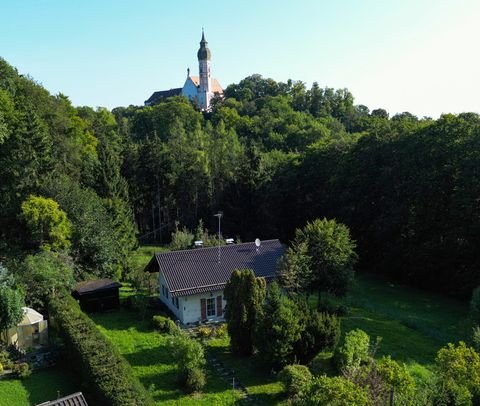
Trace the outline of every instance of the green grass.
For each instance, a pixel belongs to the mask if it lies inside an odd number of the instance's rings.
[[[167,252],[169,250],[167,247],[161,246],[146,245],[142,245],[136,250],[132,253],[131,257],[133,268],[137,270],[143,270],[144,268],[152,258],[155,253],[163,252]]]
[[[11,406],[26,406],[35,405],[50,400],[57,399],[58,395],[65,396],[82,390],[79,384],[75,383],[77,378],[65,367],[59,366],[41,370],[35,372],[29,377],[23,380],[15,379],[8,379],[0,380],[0,405]]]
[[[443,296],[420,290],[410,288],[387,282],[370,274],[360,274],[350,292],[342,302],[349,307],[349,314],[342,319],[342,332],[356,328],[360,328],[368,333],[372,337],[381,336],[382,340],[378,351],[378,355],[390,354],[395,359],[405,362],[414,369],[419,365],[428,368],[433,364],[437,351],[449,342],[468,341],[471,335],[472,323],[468,316],[468,307],[466,303],[447,298]]]
[[[97,314],[92,316],[99,329],[108,337],[132,366],[135,374],[146,388],[150,390],[157,404],[166,405],[226,405],[233,404],[240,398],[239,393],[231,390],[230,384],[222,379],[211,369],[207,367],[207,384],[202,394],[187,395],[178,389],[176,378],[176,368],[166,346],[167,344],[168,336],[151,330],[148,317],[145,321],[138,320],[137,313],[124,310],[111,313]]]
[[[256,405],[276,405],[285,403],[286,401],[281,384],[271,372],[271,370],[266,366],[256,357],[243,358],[232,355],[229,349],[229,337],[222,339],[212,339],[206,342],[208,351],[212,353],[217,359],[221,360],[225,367],[233,371],[234,375],[246,388],[249,394],[254,396]]]

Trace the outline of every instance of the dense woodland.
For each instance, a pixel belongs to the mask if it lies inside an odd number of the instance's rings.
[[[334,218],[347,225],[357,243],[359,260],[357,267],[408,283],[462,297],[469,297],[473,288],[480,284],[479,259],[476,249],[480,244],[480,116],[474,113],[446,114],[436,120],[416,117],[407,112],[390,117],[384,109],[356,105],[352,94],[346,89],[321,88],[315,83],[309,89],[300,81],[277,82],[255,74],[227,87],[224,100],[216,100],[212,112],[203,114],[184,98],[172,98],[150,107],[117,107],[112,112],[102,108],[74,107],[64,94],[52,95],[32,79],[21,75],[5,61],[0,59],[0,248],[3,259],[19,258],[33,252],[48,239],[42,226],[35,231],[25,202],[32,196],[55,200],[69,222],[62,230],[68,237],[69,255],[77,280],[89,274],[118,277],[129,271],[129,254],[139,243],[167,243],[176,227],[196,228],[200,220],[213,231],[216,226],[215,211],[223,210],[222,231],[225,236],[238,237],[245,241],[255,238],[280,238],[287,243],[294,237],[295,229],[315,218]]]

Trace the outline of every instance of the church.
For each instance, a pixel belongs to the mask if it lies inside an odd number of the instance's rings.
[[[217,80],[211,77],[211,53],[203,31],[202,29],[202,37],[200,43],[200,47],[197,53],[199,64],[199,76],[190,76],[190,69],[187,69],[187,78],[182,88],[176,88],[168,90],[154,92],[149,99],[144,102],[146,106],[157,104],[162,98],[176,96],[185,96],[195,104],[201,111],[209,111],[211,108],[211,99],[215,96],[223,97],[223,89]]]

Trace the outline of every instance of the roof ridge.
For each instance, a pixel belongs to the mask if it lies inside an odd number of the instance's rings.
[[[191,248],[183,250],[178,250],[165,252],[161,252],[155,253],[155,256],[162,255],[185,252],[196,251],[202,251],[210,249],[218,249],[218,245],[215,246],[198,248]],[[233,244],[225,244],[219,246],[221,247],[235,247],[243,245],[251,244],[255,244],[255,240],[250,242],[245,242]],[[281,241],[278,239],[271,239],[269,240],[261,240],[262,243],[272,242],[277,241]]]

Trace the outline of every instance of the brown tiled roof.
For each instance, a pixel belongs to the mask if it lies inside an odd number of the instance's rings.
[[[151,105],[157,103],[161,98],[165,98],[182,95],[181,94],[182,88],[176,88],[172,89],[163,91],[157,91],[152,94],[149,99],[145,101],[145,105]]]
[[[60,398],[55,400],[42,403],[36,406],[88,406],[88,405],[82,393],[81,392],[77,392],[68,396]]]
[[[213,78],[211,80],[212,88],[212,92],[214,93],[218,93],[223,94],[224,91],[217,79]],[[200,84],[199,76],[190,76],[191,79],[194,84],[198,87]]]
[[[268,279],[275,277],[278,261],[284,253],[285,249],[279,240],[263,241],[258,251],[253,242],[220,246],[220,262],[218,262],[218,247],[203,248],[156,254],[145,269],[150,272],[161,271],[164,275],[172,297],[182,296],[222,289],[229,279],[233,270],[238,269],[252,269],[258,277],[264,277]]]
[[[114,288],[119,288],[123,285],[110,279],[98,279],[96,280],[85,281],[77,283],[75,287],[74,292],[80,295],[96,291]]]

